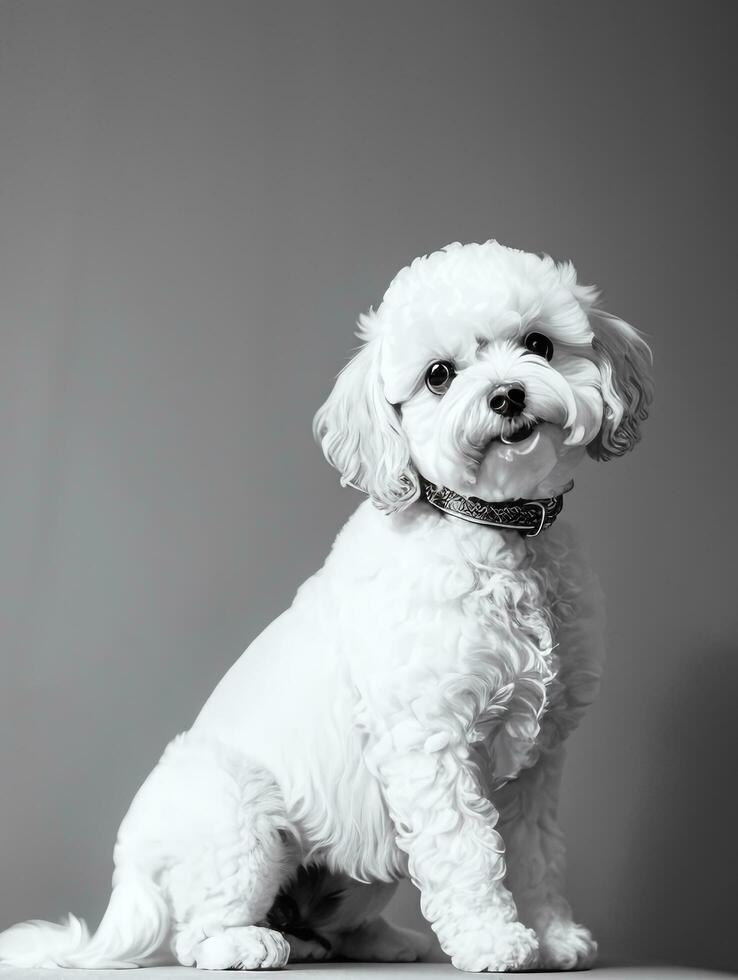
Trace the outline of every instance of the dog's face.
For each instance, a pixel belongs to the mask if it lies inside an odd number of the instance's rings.
[[[452,246],[417,260],[397,274],[378,309],[359,319],[364,346],[340,374],[332,393],[315,417],[315,430],[328,460],[341,472],[343,482],[361,487],[384,509],[398,509],[418,498],[418,475],[467,495],[489,500],[544,497],[559,492],[570,480],[573,469],[586,454],[602,460],[623,454],[636,443],[651,400],[650,351],[633,327],[596,309],[597,290],[577,284],[574,266],[490,243]]]

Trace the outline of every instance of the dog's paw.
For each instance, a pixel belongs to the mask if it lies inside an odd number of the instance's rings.
[[[544,928],[539,931],[539,966],[546,969],[565,970],[583,969],[592,966],[596,958],[598,947],[588,928],[570,921],[553,920]]]
[[[282,934],[273,930],[257,926],[229,928],[200,942],[196,948],[194,956],[197,968],[207,970],[220,970],[241,969],[245,970],[268,969],[276,969],[286,966],[290,952],[290,947]]]
[[[478,934],[469,936],[467,942],[459,944],[459,949],[453,953],[451,959],[453,966],[460,970],[471,972],[504,972],[522,970],[536,965],[538,960],[538,940],[535,933],[520,922],[509,922],[495,925],[482,936]]]

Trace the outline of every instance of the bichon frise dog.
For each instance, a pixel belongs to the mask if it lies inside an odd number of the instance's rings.
[[[582,457],[608,460],[634,446],[651,397],[650,351],[634,328],[597,308],[597,290],[578,284],[573,265],[490,243],[451,246],[416,260],[396,276],[378,309],[360,319],[361,346],[315,418],[315,434],[342,481],[368,494],[339,535],[323,567],[300,588],[291,607],[261,634],[215,689],[190,731],[176,738],[137,794],[119,830],[111,901],[93,937],[81,921],[23,923],[0,935],[0,961],[21,966],[119,968],[173,960],[207,969],[278,967],[293,959],[412,960],[424,953],[427,938],[389,924],[380,914],[401,877],[409,877],[420,890],[422,911],[455,966],[470,971],[581,967],[592,962],[597,947],[588,930],[575,922],[562,890],[564,849],[555,814],[566,739],[596,694],[602,659],[599,589],[560,524],[551,528]]]

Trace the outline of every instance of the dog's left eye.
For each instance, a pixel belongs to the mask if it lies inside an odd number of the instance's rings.
[[[524,344],[527,350],[537,355],[544,357],[547,361],[551,361],[554,350],[553,343],[548,337],[541,333],[535,332],[531,332],[524,338]]]
[[[456,374],[454,365],[448,361],[435,362],[428,368],[425,379],[427,388],[435,394],[442,395],[447,391]]]

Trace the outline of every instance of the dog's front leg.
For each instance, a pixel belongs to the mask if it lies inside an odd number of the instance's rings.
[[[499,828],[504,839],[508,858],[507,881],[515,897],[521,918],[536,930],[540,945],[539,966],[551,969],[572,969],[590,966],[596,957],[597,945],[588,929],[573,920],[571,909],[563,893],[565,866],[565,849],[563,836],[557,820],[558,793],[564,757],[563,744],[543,753],[534,767],[521,773],[518,779],[507,784],[495,797],[501,816]]]
[[[537,949],[536,935],[517,920],[515,903],[503,880],[506,872],[503,841],[495,828],[498,812],[482,795],[474,766],[470,762],[466,745],[444,732],[430,733],[417,721],[409,721],[381,740],[376,766],[396,830],[396,845],[407,855],[409,875],[421,892],[421,909],[457,968],[470,971],[504,971],[528,966],[535,961]]]

